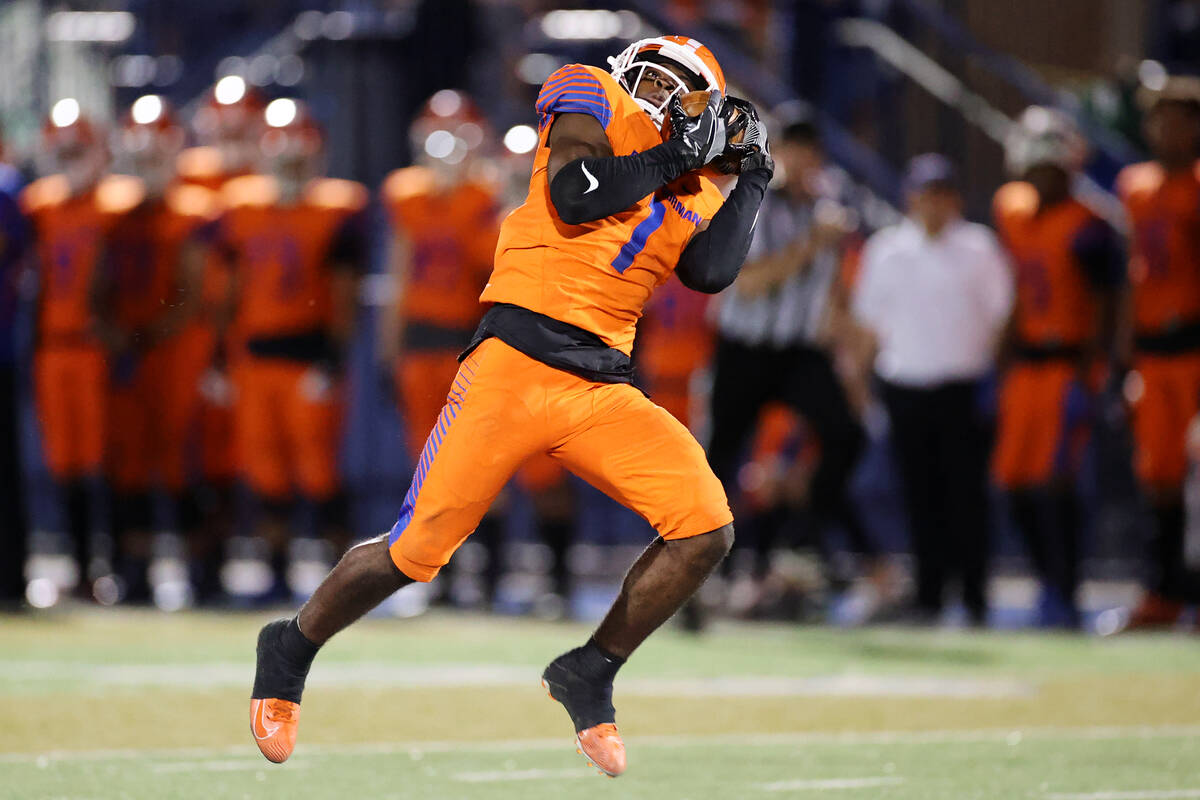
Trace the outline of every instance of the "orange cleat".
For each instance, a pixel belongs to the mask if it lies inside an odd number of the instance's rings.
[[[625,746],[614,723],[604,723],[577,733],[578,751],[587,759],[589,764],[595,767],[608,777],[615,777],[623,773],[626,767]]]
[[[601,723],[577,732],[576,737],[577,752],[584,756],[588,764],[610,778],[615,778],[626,770],[626,758],[625,747],[615,723]],[[563,698],[555,696],[548,681],[543,677],[542,685],[550,699],[561,703],[569,709]]]
[[[286,700],[271,698],[265,699],[252,699],[250,709],[251,731],[262,754],[271,762],[282,763],[292,754],[296,740],[300,710],[300,705]]]

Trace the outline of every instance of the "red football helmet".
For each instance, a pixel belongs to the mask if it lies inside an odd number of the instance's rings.
[[[608,59],[613,77],[622,85],[657,125],[661,126],[670,100],[677,94],[704,90],[726,92],[726,80],[722,69],[714,54],[700,42],[689,37],[671,35],[635,41],[619,54]],[[657,102],[638,96],[638,90],[648,69],[661,75],[664,67],[677,86]]]
[[[267,105],[263,114],[264,129],[259,141],[260,154],[263,160],[262,171],[275,176],[287,197],[296,197],[304,183],[318,175],[324,140],[323,131],[311,114],[306,103],[290,98],[278,98]]]
[[[199,144],[216,148],[221,156],[221,172],[235,174],[251,169],[255,163],[262,126],[262,114],[266,104],[262,95],[239,76],[231,75],[220,79],[209,91],[204,101],[193,117],[192,127]]]
[[[157,194],[164,190],[173,176],[175,161],[185,142],[185,133],[170,104],[159,95],[144,95],[136,100],[124,117],[113,143],[114,154],[118,161],[118,168],[142,179],[152,194]]]
[[[82,113],[79,103],[73,98],[64,98],[55,103],[43,126],[41,151],[39,161],[40,170],[45,174],[60,173],[67,177],[73,192],[81,192],[91,188],[98,182],[107,165],[108,153],[96,125]]]

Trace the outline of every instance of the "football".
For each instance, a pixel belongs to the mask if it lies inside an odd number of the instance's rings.
[[[723,155],[699,170],[700,174],[710,177],[717,177],[737,174],[739,166],[738,160],[728,155]],[[709,102],[710,92],[706,90],[684,93],[680,98],[683,110],[690,116],[698,116],[703,112]],[[744,137],[746,122],[743,114],[739,109],[731,108],[732,115],[727,122],[728,143],[740,143]],[[668,113],[663,121],[662,132],[664,141],[670,136],[670,117]]]

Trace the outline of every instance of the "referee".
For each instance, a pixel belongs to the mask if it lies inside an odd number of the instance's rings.
[[[808,492],[810,512],[818,528],[841,527],[857,554],[877,555],[847,497],[847,483],[865,445],[865,434],[836,375],[825,334],[831,302],[837,285],[847,212],[839,201],[847,183],[841,173],[826,167],[815,127],[806,120],[787,125],[774,154],[786,177],[764,197],[749,254],[739,278],[721,297],[711,402],[709,462],[731,496],[735,494],[737,470],[764,405],[779,401],[798,412],[820,440],[820,458]],[[776,530],[792,510],[778,508],[773,518],[758,518],[755,540],[758,572],[765,573],[767,557]]]
[[[925,621],[935,622],[942,612],[944,583],[952,572],[961,578],[964,604],[974,625],[986,623],[987,505],[989,427],[979,408],[980,382],[993,368],[996,348],[1012,307],[1014,288],[1006,258],[990,228],[963,221],[953,165],[940,154],[925,154],[910,161],[906,177],[910,217],[898,225],[878,231],[867,241],[854,302],[854,315],[874,336],[878,347],[874,366],[891,422],[892,449],[900,475],[917,571],[918,612]]]

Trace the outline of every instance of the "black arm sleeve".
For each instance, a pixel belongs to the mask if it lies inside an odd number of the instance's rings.
[[[740,175],[736,186],[725,202],[713,217],[707,229],[696,235],[682,253],[675,272],[683,285],[696,291],[712,294],[722,291],[733,282],[741,268],[750,246],[754,225],[771,173],[765,169],[756,169]]]
[[[598,220],[624,211],[686,171],[685,155],[677,142],[669,141],[636,155],[576,159],[563,166],[550,184],[550,200],[564,223],[575,225]]]

